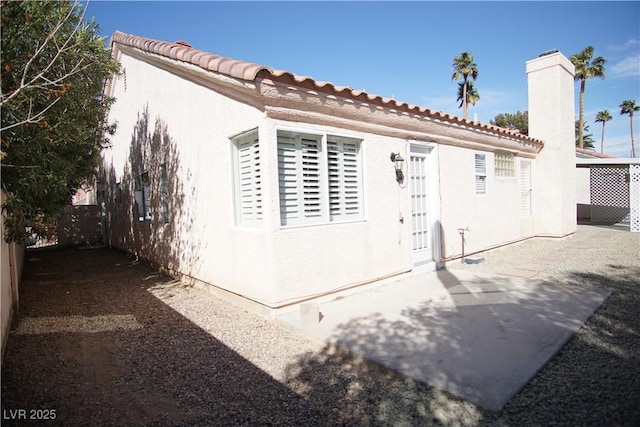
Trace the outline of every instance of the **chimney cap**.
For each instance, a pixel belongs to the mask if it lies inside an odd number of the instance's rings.
[[[545,51],[541,53],[540,53],[538,57],[541,57],[553,54],[559,52],[559,50],[557,49],[553,49]]]

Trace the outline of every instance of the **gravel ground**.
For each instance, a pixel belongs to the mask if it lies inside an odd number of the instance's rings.
[[[271,321],[220,300],[204,290],[188,287],[159,274],[144,262],[136,262],[119,252],[106,249],[30,252],[25,272],[19,316],[11,333],[2,366],[2,395],[3,425],[25,424],[16,410],[24,409],[27,417],[41,418],[55,410],[55,419],[40,423],[63,425],[493,425],[637,425],[640,415],[640,235],[608,228],[580,227],[577,235],[560,241],[537,239],[482,254],[486,261],[472,266],[453,261],[447,267],[497,273],[541,261],[548,267],[534,278],[559,286],[608,287],[614,293],[548,365],[499,413],[493,413],[382,368],[284,330]]]

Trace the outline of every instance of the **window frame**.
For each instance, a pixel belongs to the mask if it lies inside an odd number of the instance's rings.
[[[279,224],[281,228],[291,228],[366,221],[365,201],[365,191],[364,138],[318,129],[304,129],[277,126],[275,134],[276,138],[276,164],[278,175]],[[344,148],[345,144],[356,144],[355,163],[349,160]],[[283,210],[288,207],[299,216],[288,218]],[[295,175],[283,175],[283,170],[291,170],[295,162]],[[356,173],[355,182],[351,181],[349,185],[344,184],[347,174],[352,181],[352,173]],[[290,182],[288,190],[283,187],[284,182]],[[311,147],[313,141],[317,141],[317,147]],[[339,178],[332,178],[337,171]],[[284,143],[285,137],[292,140]],[[346,206],[356,206],[349,210]],[[302,152],[305,143],[307,150]],[[345,211],[354,213],[346,215]],[[295,199],[290,196],[295,193]],[[286,143],[289,147],[283,148]],[[356,192],[353,197],[354,188]]]

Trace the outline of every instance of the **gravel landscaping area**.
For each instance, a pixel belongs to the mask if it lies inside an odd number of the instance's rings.
[[[604,227],[580,226],[577,234],[564,240],[534,239],[481,254],[485,262],[473,265],[451,262],[446,268],[515,274],[522,270],[535,279],[558,286],[607,287],[614,292],[574,337],[500,413],[492,413],[403,376],[282,329],[272,321],[218,299],[205,290],[185,286],[122,253],[108,249],[43,251],[30,251],[21,290],[21,304],[2,365],[2,395],[3,425],[18,425],[35,422],[62,425],[413,425],[514,426],[537,425],[637,425],[640,414],[640,234]],[[54,409],[55,420],[12,420],[22,408],[27,416],[42,417]]]

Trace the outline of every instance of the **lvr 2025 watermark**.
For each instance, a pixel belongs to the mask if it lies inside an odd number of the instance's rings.
[[[56,414],[56,409],[21,409],[3,409],[2,418],[4,420],[55,420],[57,415]]]

